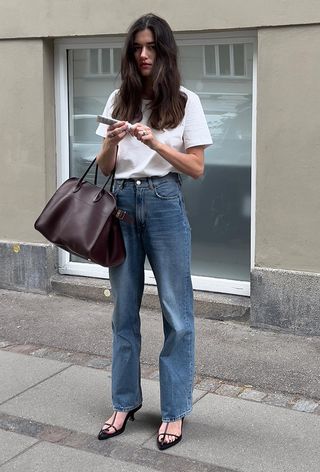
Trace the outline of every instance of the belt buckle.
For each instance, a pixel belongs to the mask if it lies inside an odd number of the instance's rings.
[[[120,220],[124,220],[125,216],[126,216],[126,212],[124,210],[118,209],[117,210],[115,216]]]

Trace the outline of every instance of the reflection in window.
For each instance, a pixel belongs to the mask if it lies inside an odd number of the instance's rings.
[[[245,44],[234,44],[228,44],[208,45],[204,46],[204,65],[205,75],[221,77],[247,77],[246,65]]]
[[[234,44],[233,46],[233,50],[234,70],[234,74],[237,76],[242,76],[246,75],[245,68],[244,44]]]
[[[231,75],[230,51],[230,45],[220,45],[218,46],[219,54],[219,61],[220,75],[226,76]]]
[[[252,101],[253,42],[242,38],[235,41],[228,37],[217,40],[205,38],[203,42],[188,43],[180,42],[179,47],[180,68],[184,86],[197,93],[201,101],[214,142],[205,152],[205,174],[197,180],[184,176],[183,190],[189,219],[192,229],[192,274],[197,276],[236,281],[250,281],[250,230]],[[101,138],[95,134],[96,126],[96,115],[102,112],[107,98],[114,89],[119,87],[119,74],[121,58],[120,41],[115,44],[108,42],[99,48],[69,49],[68,54],[70,173],[75,176],[81,176],[101,147]],[[80,260],[72,255],[72,260]]]
[[[213,46],[206,46],[204,47],[205,53],[205,64],[206,74],[209,75],[216,75],[216,64],[215,51],[215,47]]]
[[[92,75],[116,76],[119,72],[120,68],[121,54],[121,48],[99,48],[97,49],[89,49],[89,62],[88,60],[89,68],[89,74]]]
[[[99,66],[98,55],[99,50],[95,49],[91,49],[93,50],[90,50],[90,70],[91,74],[98,74],[99,70]]]
[[[102,73],[109,74],[111,73],[111,50],[109,49],[102,49],[101,52],[101,60],[102,64],[101,65]]]
[[[201,101],[214,142],[205,152],[205,173],[198,181],[185,176],[183,188],[187,211],[192,230],[192,274],[220,279],[250,281],[250,220],[252,106],[252,72],[253,50],[252,43],[248,42],[237,43],[230,41],[199,45],[183,45],[179,46],[181,71],[184,85],[197,93]]]

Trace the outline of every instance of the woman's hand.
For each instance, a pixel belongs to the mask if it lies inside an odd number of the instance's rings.
[[[117,146],[120,141],[126,136],[128,129],[128,123],[127,123],[123,121],[120,122],[109,126],[106,137],[107,145],[110,145]]]
[[[155,138],[151,129],[147,126],[140,123],[134,125],[133,126],[130,131],[133,137],[134,136],[140,141],[152,149],[153,149],[154,151],[159,143]]]

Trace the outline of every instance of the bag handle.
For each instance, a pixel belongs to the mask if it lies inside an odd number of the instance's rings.
[[[115,163],[114,167],[110,175],[109,175],[107,180],[102,188],[103,190],[111,179],[110,189],[112,190],[114,184],[116,167],[118,154],[118,145],[116,149]],[[94,184],[97,185],[98,167],[97,162],[96,164],[95,173]],[[96,157],[94,161],[95,163],[96,161]]]
[[[95,170],[94,185],[97,185],[98,169],[97,161],[97,157],[95,157],[90,164],[83,174],[79,179],[75,188],[73,192],[77,192],[80,188],[82,184],[83,181],[95,163]],[[104,192],[101,191],[103,191],[111,179],[111,184],[110,188],[112,189],[113,187],[115,176],[116,167],[118,151],[118,145],[116,151],[115,165],[111,173],[108,177],[105,183],[101,189],[97,197]]]
[[[94,185],[97,186],[98,168],[97,161],[96,163],[97,158],[95,157],[89,165],[82,176],[79,179],[73,192],[74,193],[80,190],[83,181],[86,176],[94,164],[96,165],[95,170]],[[111,185],[112,190],[114,183],[116,166],[118,153],[118,148],[117,146],[115,165],[111,173],[108,177],[104,185],[100,189],[93,201],[96,202],[101,199],[104,193],[105,188],[112,178]],[[116,207],[113,212],[114,216],[119,219],[127,222],[128,223],[133,223],[133,219],[127,212]]]

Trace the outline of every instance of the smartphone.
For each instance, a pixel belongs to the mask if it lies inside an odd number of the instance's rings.
[[[117,123],[121,121],[110,117],[105,117],[101,115],[98,115],[97,118],[97,122],[109,125],[112,125]],[[127,123],[128,125],[129,130],[132,125],[129,123]]]
[[[110,117],[105,117],[101,115],[98,115],[97,118],[97,122],[104,123],[102,124],[112,125],[117,123],[119,121]]]

